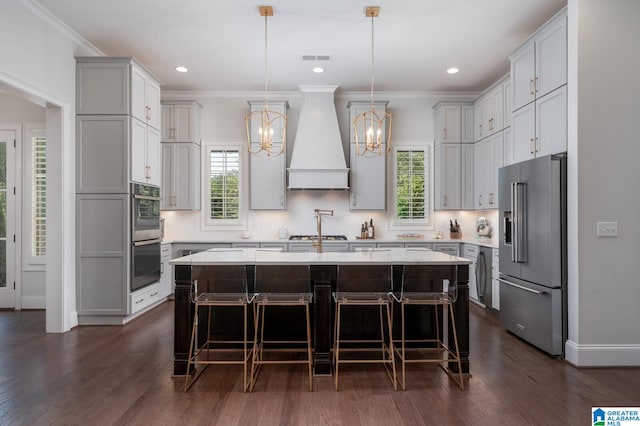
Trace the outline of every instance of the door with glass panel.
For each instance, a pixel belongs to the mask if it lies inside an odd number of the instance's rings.
[[[15,183],[15,148],[14,143],[16,135],[15,131],[0,130],[0,308],[15,308],[14,274],[15,268],[15,245],[14,241],[15,227],[14,203],[15,199],[14,191]]]

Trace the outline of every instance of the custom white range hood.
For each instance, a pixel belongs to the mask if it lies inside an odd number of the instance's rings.
[[[289,180],[289,189],[348,189],[348,173],[339,129],[334,101],[334,92],[338,86],[300,86],[303,98],[288,174]]]

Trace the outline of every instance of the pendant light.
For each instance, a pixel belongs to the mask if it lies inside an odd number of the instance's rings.
[[[365,16],[371,18],[371,77],[370,100],[370,109],[363,112],[356,117],[353,122],[353,128],[356,140],[356,155],[365,156],[380,156],[390,152],[392,114],[385,111],[375,109],[374,88],[374,18],[378,16],[380,8],[377,6],[370,6],[365,8]],[[363,135],[365,140],[359,140],[359,135]]]
[[[273,8],[270,6],[259,6],[259,15],[264,17],[264,101],[262,109],[254,111],[246,115],[245,119],[248,147],[249,152],[256,155],[265,152],[267,156],[278,156],[284,153],[286,149],[286,138],[287,116],[279,111],[269,109],[268,98],[268,63],[267,59],[268,39],[268,33],[267,20],[269,16],[273,16]],[[281,136],[274,143],[274,132],[281,132]],[[257,134],[252,135],[252,126],[254,129],[257,125]]]

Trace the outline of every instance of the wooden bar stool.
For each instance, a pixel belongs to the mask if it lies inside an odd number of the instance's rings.
[[[199,268],[200,275],[191,277],[195,280],[191,298],[195,308],[195,316],[192,331],[184,389],[185,393],[208,366],[214,364],[243,365],[243,391],[246,392],[249,387],[248,365],[251,359],[253,347],[249,348],[248,331],[248,305],[252,302],[248,294],[246,268],[241,265],[226,265],[224,266],[208,266]],[[233,307],[242,310],[242,340],[232,339],[216,339],[213,334],[226,332],[215,328],[214,308],[227,308],[225,314]],[[199,323],[206,318],[206,335],[203,339],[198,331]],[[219,358],[218,353],[230,354],[241,351],[241,358],[235,357]],[[204,367],[191,374],[191,366],[203,365]],[[199,285],[201,293],[197,294]]]
[[[392,289],[392,265],[338,265],[336,291],[333,295],[335,304],[334,342],[333,359],[336,391],[339,387],[339,368],[341,364],[383,363],[395,389],[397,389],[396,373],[392,335],[391,293]],[[343,339],[342,309],[348,308],[352,311],[358,310],[362,311],[366,307],[378,307],[379,323],[379,338],[375,339],[365,338]],[[355,353],[374,352],[379,352],[379,357],[342,358],[340,353],[344,351]],[[356,336],[359,331],[354,323],[351,332]]]
[[[458,343],[453,306],[457,298],[456,266],[441,267],[441,275],[434,272],[433,267],[421,265],[404,265],[403,270],[401,288],[401,292],[394,294],[395,300],[399,303],[401,310],[401,320],[400,343],[396,342],[395,350],[402,367],[401,382],[402,390],[406,389],[406,363],[438,363],[443,370],[464,390],[464,385]],[[407,339],[405,333],[405,309],[409,306],[433,306],[436,339]],[[453,349],[443,341],[441,330],[440,316],[443,315],[443,322],[449,312],[449,327],[453,335]],[[448,367],[452,363],[457,364],[457,375]],[[426,343],[432,345],[426,349],[414,345]],[[454,279],[450,280],[452,267],[454,272]],[[445,289],[445,279],[448,283]]]
[[[262,366],[266,364],[307,364],[309,377],[309,391],[313,391],[313,361],[311,335],[310,303],[312,302],[312,294],[310,288],[310,269],[308,265],[256,265],[255,274],[254,325],[254,347],[251,380],[251,392],[253,390]],[[265,339],[265,330],[267,326],[265,318],[267,307],[297,308],[303,311],[305,316],[305,339],[295,340]],[[306,352],[306,357],[301,359],[279,359],[265,358],[265,351],[274,352]],[[287,317],[290,321],[286,323],[287,327],[291,326],[295,315],[292,311]],[[266,332],[278,333],[272,328]]]

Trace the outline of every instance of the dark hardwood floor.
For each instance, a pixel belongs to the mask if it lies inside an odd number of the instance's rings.
[[[65,334],[45,334],[44,329],[44,311],[0,311],[0,424],[45,424],[68,425],[126,424],[131,425],[215,424],[232,425],[261,424],[311,424],[382,425],[453,424],[460,425],[591,424],[591,406],[640,406],[640,368],[578,369],[544,354],[501,329],[496,315],[473,305],[471,309],[471,377],[464,392],[440,370],[432,366],[411,366],[405,391],[394,391],[382,366],[345,366],[340,373],[341,389],[336,393],[330,376],[314,377],[314,392],[308,392],[304,366],[265,366],[253,393],[243,393],[241,366],[211,366],[186,394],[182,391],[183,378],[171,378],[173,341],[173,302],[168,302],[124,327],[79,327]]]

